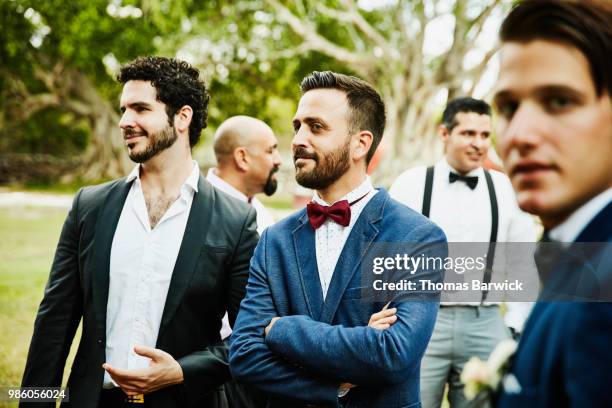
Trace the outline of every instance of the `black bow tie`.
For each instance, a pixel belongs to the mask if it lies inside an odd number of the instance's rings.
[[[478,183],[478,177],[476,176],[470,176],[472,177],[464,176],[460,175],[450,171],[449,176],[449,183],[453,183],[458,180],[462,181],[466,183],[471,190],[475,189]]]

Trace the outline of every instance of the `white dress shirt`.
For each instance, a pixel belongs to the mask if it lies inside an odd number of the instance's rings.
[[[549,231],[549,235],[551,239],[561,242],[574,242],[578,237],[582,231],[600,211],[604,209],[612,200],[612,188],[609,188],[593,198],[571,214],[565,221]]]
[[[248,203],[249,201],[247,196],[227,182],[216,175],[216,168],[212,168],[208,170],[206,179],[215,187],[228,194],[244,202]],[[275,221],[272,215],[258,199],[253,196],[250,203],[256,211],[257,215],[257,230],[260,236],[266,228],[272,225]]]
[[[325,299],[338,260],[348,237],[352,229],[367,203],[372,199],[377,192],[373,187],[370,178],[368,176],[361,185],[338,200],[337,201],[347,200],[350,203],[362,197],[363,198],[351,206],[351,216],[349,225],[344,227],[329,219],[315,231],[315,238],[316,256],[323,297]],[[326,202],[315,192],[312,201],[325,206],[334,205]]]
[[[139,175],[140,165],[136,166],[127,178],[126,183],[133,182],[122,210],[113,239],[110,256],[109,285],[106,324],[106,361],[112,366],[123,369],[135,369],[146,368],[149,364],[149,359],[135,354],[133,350],[134,344],[155,347],[171,278],[187,223],[194,195],[198,191],[199,167],[194,160],[192,171],[181,187],[179,197],[167,210],[155,227],[151,229],[148,213]],[[115,385],[106,371],[104,377],[104,387],[109,388]]]
[[[449,242],[489,242],[492,224],[490,199],[483,168],[478,168],[465,175],[469,177],[475,176],[479,179],[476,187],[473,191],[466,183],[459,180],[453,183],[449,181],[449,172],[459,173],[448,164],[447,159],[443,158],[435,164],[430,213],[430,219],[443,229]],[[497,198],[499,219],[498,226],[497,242],[534,242],[536,238],[536,231],[533,218],[520,210],[510,181],[506,175],[497,171],[490,171]],[[425,165],[405,171],[396,179],[389,191],[391,197],[420,213],[422,209],[426,171]],[[509,302],[505,320],[508,326],[520,331],[531,308],[531,303]],[[479,305],[478,301],[466,304]],[[494,304],[494,302],[485,302],[485,304]]]

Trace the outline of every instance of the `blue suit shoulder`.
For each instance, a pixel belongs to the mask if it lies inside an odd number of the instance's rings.
[[[440,227],[422,214],[399,202],[394,199],[389,197],[384,213],[382,224],[382,228],[390,228],[395,231],[402,229],[404,233],[397,237],[403,239],[415,242],[447,242],[446,236]]]

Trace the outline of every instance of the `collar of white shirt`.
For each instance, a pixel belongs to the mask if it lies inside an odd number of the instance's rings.
[[[216,168],[209,168],[206,179],[213,185],[219,188],[224,192],[244,202],[248,202],[248,197],[229,183],[216,175]]]
[[[373,185],[369,176],[366,176],[365,180],[355,189],[350,192],[336,201],[337,202],[344,200],[346,200],[350,203],[370,193],[373,189]],[[313,197],[313,201],[321,205],[327,206],[335,204],[329,204],[320,197],[315,190]]]
[[[181,193],[186,192],[186,188],[190,188],[194,192],[198,192],[198,184],[200,173],[199,164],[194,160],[192,160],[193,166],[192,171],[185,181],[183,183],[181,187]],[[140,185],[140,164],[137,164],[132,170],[125,180],[126,183],[129,183],[135,180],[138,185]]]
[[[612,199],[612,188],[609,188],[593,198],[573,213],[561,224],[550,230],[549,235],[553,240],[561,242],[574,242],[581,232],[588,224]]]

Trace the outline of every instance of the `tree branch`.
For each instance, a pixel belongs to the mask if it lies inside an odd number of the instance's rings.
[[[499,4],[501,0],[495,0],[482,10],[481,13],[469,22],[467,32],[471,32],[476,26],[475,31],[471,38],[475,40],[479,37],[484,27],[484,24],[489,16],[490,16],[492,12]]]
[[[336,59],[340,62],[348,64],[352,66],[357,70],[362,70],[366,71],[370,70],[373,66],[370,59],[355,53],[330,41],[324,37],[309,23],[303,21],[277,0],[269,0],[269,2],[275,10],[279,20],[285,23],[299,36],[300,36],[305,47],[310,50],[315,50]]]
[[[322,14],[335,19],[339,22],[350,23],[356,27],[370,39],[370,40],[381,48],[388,58],[397,59],[394,55],[393,48],[387,39],[382,35],[366,20],[358,9],[356,4],[351,0],[341,0],[342,5],[343,4],[347,11],[338,11],[327,7],[319,3],[316,4],[316,7]]]

